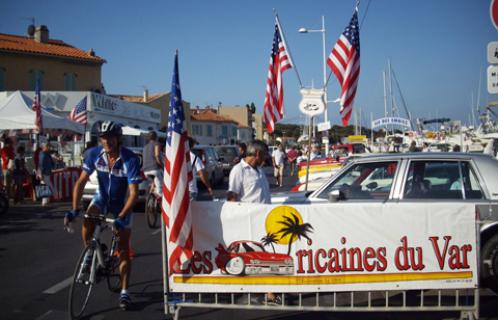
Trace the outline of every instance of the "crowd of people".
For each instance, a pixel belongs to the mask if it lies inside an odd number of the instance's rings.
[[[26,153],[26,149],[24,145],[20,144],[16,146],[10,137],[2,137],[1,141],[0,156],[1,165],[0,168],[0,187],[4,189],[6,195],[13,200],[13,204],[23,203],[28,196],[34,201],[41,200],[41,204],[45,206],[49,204],[50,197],[37,197],[37,186],[44,185],[51,189],[52,187],[50,179],[53,170],[64,167],[64,163],[61,156],[56,152],[52,151],[49,143],[45,143],[35,150],[32,155],[34,167],[30,169],[27,163]]]

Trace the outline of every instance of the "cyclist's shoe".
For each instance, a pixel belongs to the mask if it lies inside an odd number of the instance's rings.
[[[120,308],[124,310],[128,310],[130,308],[132,301],[131,303],[131,299],[128,293],[121,293],[120,296],[119,300],[119,304]]]

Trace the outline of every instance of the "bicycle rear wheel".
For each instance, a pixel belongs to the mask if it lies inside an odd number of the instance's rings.
[[[153,193],[149,193],[146,203],[145,212],[148,225],[151,228],[156,228],[156,226],[158,218],[158,212],[157,214],[158,206],[158,202],[156,197]]]
[[[69,293],[68,308],[71,319],[78,319],[83,313],[89,300],[93,284],[90,278],[91,270],[95,269],[97,260],[95,256],[93,256],[92,262],[89,268],[85,266],[85,260],[88,255],[93,255],[93,249],[87,246],[82,252],[75,269],[72,282]]]
[[[106,268],[107,268],[106,272],[107,284],[109,290],[113,292],[118,292],[121,288],[120,283],[119,260],[119,254],[117,251],[117,238],[113,236],[111,242],[111,248],[108,253],[107,260]]]

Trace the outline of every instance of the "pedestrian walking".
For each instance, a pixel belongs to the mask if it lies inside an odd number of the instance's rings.
[[[274,175],[276,180],[276,184],[280,187],[283,187],[283,179],[285,163],[285,158],[286,156],[282,144],[278,144],[277,149],[273,151],[272,157],[272,161],[274,169]]]
[[[296,165],[297,161],[298,153],[296,146],[293,146],[288,150],[287,155],[287,159],[289,164],[290,170],[290,175],[293,176],[295,171],[296,171]]]
[[[4,145],[0,152],[2,162],[2,166],[4,178],[4,183],[7,195],[10,197],[13,195],[12,182],[12,177],[14,166],[14,162],[15,156],[14,149],[12,141],[8,136],[4,140]]]
[[[53,193],[53,189],[50,178],[54,167],[54,162],[51,155],[50,150],[50,145],[51,144],[47,143],[43,145],[40,155],[39,172],[40,170],[39,176],[42,183],[49,186]],[[47,206],[50,201],[50,197],[42,197],[42,206]]]

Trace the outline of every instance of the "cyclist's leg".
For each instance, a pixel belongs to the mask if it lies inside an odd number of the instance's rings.
[[[131,268],[130,252],[130,248],[129,243],[130,245],[131,229],[129,228],[125,228],[118,231],[119,241],[118,246],[120,255],[119,256],[120,260],[119,267],[121,278],[121,288],[125,290],[128,288],[130,278]]]
[[[162,195],[162,190],[163,174],[162,170],[157,170],[156,173],[154,180],[155,184],[155,188],[156,196],[157,194],[160,198]]]
[[[104,209],[103,202],[100,196],[97,193],[93,198],[86,212],[89,215],[99,215],[104,213]],[[90,241],[94,231],[95,226],[94,222],[84,218],[82,228],[82,236],[83,242],[87,247],[90,243]]]

